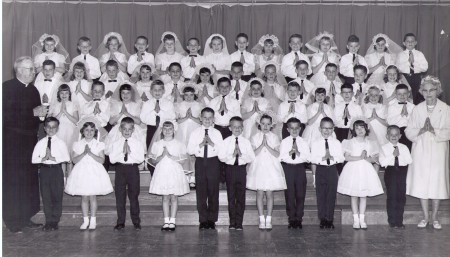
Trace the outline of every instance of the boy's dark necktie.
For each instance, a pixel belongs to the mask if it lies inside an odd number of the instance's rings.
[[[221,96],[223,97],[222,101],[225,105],[225,96]],[[223,109],[221,112],[222,117],[224,115],[225,113],[225,112]]]
[[[328,139],[325,139],[325,149],[329,151],[329,148]],[[326,160],[327,161],[327,165],[330,165],[330,160],[328,156]]]
[[[301,83],[301,89],[300,87],[301,90],[300,99],[303,99],[303,93],[304,85],[304,81],[302,78]]]
[[[84,55],[84,61],[86,61],[86,55]]]
[[[47,147],[51,152],[51,141],[52,137],[48,137]]]
[[[296,157],[296,153],[294,153],[296,152],[292,153],[291,157],[293,161]],[[296,143],[296,138],[293,138],[293,146],[292,148],[293,150]]]
[[[128,160],[128,155],[127,151],[124,155],[124,161],[127,162]],[[128,139],[125,139],[125,148],[128,148]]]
[[[359,86],[360,93],[362,93],[362,85],[363,84],[359,83],[358,82]]]
[[[239,80],[236,80],[235,89],[236,99],[239,100],[239,96],[240,86]]]
[[[245,53],[241,52],[240,62],[243,64],[245,64],[245,59],[244,54]]]
[[[356,58],[356,54],[353,54],[352,61],[353,62],[355,62]]]
[[[236,154],[234,165],[238,165],[238,162],[239,156],[240,155]],[[235,147],[238,147],[239,143],[238,145],[238,137],[236,137],[235,140]]]
[[[292,65],[296,66],[296,64],[299,60],[299,56],[297,52],[294,52],[295,56],[294,60],[294,64]]]
[[[414,74],[414,66],[413,62],[410,61],[413,56],[412,50],[409,50],[409,54],[410,70],[410,74]]]
[[[208,148],[208,144],[205,144],[204,147],[204,157],[203,155],[204,160],[205,162],[207,158]],[[208,136],[208,129],[205,129],[205,137]]]
[[[158,129],[160,121],[159,111],[156,115],[156,126]],[[155,110],[157,106],[159,110],[160,109],[159,102],[159,100],[156,100],[156,103]]]
[[[347,103],[345,104],[344,113],[344,125],[347,126],[349,120],[347,115],[348,107],[349,104]]]
[[[394,166],[397,168],[399,167],[399,160],[398,156],[395,156]],[[394,153],[398,148],[398,146],[394,146]]]

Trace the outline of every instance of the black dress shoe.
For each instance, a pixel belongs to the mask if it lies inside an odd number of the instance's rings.
[[[295,229],[296,227],[296,222],[292,221],[290,221],[288,225],[288,229]]]
[[[326,228],[329,229],[335,229],[335,227],[333,223],[333,221],[327,221]]]
[[[321,228],[319,229],[323,229],[326,228],[326,223],[328,222],[324,219],[321,219],[319,227]]]
[[[241,225],[236,225],[236,230],[238,231],[242,231],[243,230],[243,226]]]
[[[136,231],[140,231],[142,229],[140,224],[139,223],[135,223],[137,224],[134,224],[134,227]]]
[[[206,222],[201,222],[199,226],[199,230],[203,230],[208,229],[208,223]]]
[[[229,230],[235,230],[236,229],[236,225],[232,224],[229,225]]]
[[[212,229],[215,230],[215,222],[211,221],[208,221],[208,229]]]
[[[302,229],[302,221],[296,221],[296,227],[294,228],[298,229]]]
[[[51,229],[52,231],[60,229],[59,228],[58,223],[54,223],[51,225]]]
[[[45,224],[42,228],[43,231],[47,232],[53,230],[52,228],[54,227],[50,224]]]
[[[23,230],[20,228],[12,227],[14,228],[9,228],[9,230],[10,232],[15,234],[19,234],[23,233]]]
[[[35,229],[43,227],[43,224],[38,223],[34,223],[34,222],[30,220],[29,223],[24,227],[31,229]]]
[[[114,228],[115,231],[122,231],[125,227],[125,225],[123,224],[117,224]]]

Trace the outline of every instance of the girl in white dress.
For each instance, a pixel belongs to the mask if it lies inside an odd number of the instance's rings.
[[[52,60],[55,64],[55,71],[62,75],[65,73],[67,67],[70,63],[69,54],[60,43],[59,37],[55,35],[43,34],[39,39],[32,47],[32,54],[37,74],[42,71],[42,65],[45,60]]]
[[[186,53],[179,40],[176,34],[172,32],[168,31],[162,34],[161,39],[161,43],[156,52],[155,57],[155,62],[157,73],[161,80],[165,83],[171,78],[168,75],[168,69],[170,64],[175,62],[180,63],[183,56],[186,56]]]
[[[386,137],[388,124],[386,120],[387,112],[387,106],[382,104],[383,100],[380,94],[380,89],[375,86],[371,86],[368,90],[366,98],[362,107],[363,114],[369,123],[369,128],[372,133],[369,136],[370,139],[376,141],[380,147],[388,142]]]
[[[196,67],[196,73],[199,77],[196,85],[196,90],[198,91],[199,101],[203,103],[204,106],[207,106],[212,99],[219,95],[218,91],[216,87],[212,78],[214,74],[214,69],[211,64],[203,63]]]
[[[267,62],[273,62],[276,66],[276,70],[280,70],[281,60],[282,60],[283,52],[282,48],[280,47],[278,38],[274,35],[266,34],[259,39],[258,44],[253,47],[251,51],[255,57],[255,73],[258,77],[262,78],[264,75],[264,67]]]
[[[78,108],[79,109],[87,103],[92,100],[91,92],[91,87],[92,83],[89,79],[85,64],[81,62],[78,62],[74,64],[70,78],[70,82],[68,84],[72,93],[72,100]]]
[[[70,195],[82,195],[82,200],[81,204],[83,217],[83,223],[80,227],[81,230],[86,230],[88,227],[91,231],[96,228],[96,220],[97,202],[96,195],[107,195],[114,191],[108,174],[102,164],[105,158],[104,152],[105,144],[97,140],[100,135],[98,128],[101,128],[98,122],[93,119],[87,119],[84,123],[84,119],[80,130],[81,134],[81,140],[73,144],[72,159],[75,165],[67,180],[65,192]],[[91,217],[89,221],[89,204],[90,202]]]
[[[227,48],[226,39],[222,35],[218,34],[212,34],[207,40],[205,44],[204,53],[205,62],[211,64],[214,69],[215,69],[215,73],[213,77],[214,82],[217,82],[218,79],[222,77],[228,77],[230,73],[231,67],[231,59]]]
[[[110,32],[104,36],[103,42],[99,46],[96,52],[97,57],[99,58],[100,67],[103,74],[106,70],[106,62],[110,60],[115,60],[118,64],[119,70],[126,74],[127,72],[127,61],[130,55],[127,50],[124,42],[122,36],[118,33],[114,32]]]
[[[400,74],[399,70],[395,65],[391,65],[386,68],[386,83],[380,85],[380,88],[383,100],[383,104],[388,105],[393,103],[397,103],[396,98],[395,90],[397,85],[401,83],[407,85],[410,91],[411,89],[407,81],[402,74]],[[412,97],[410,93],[410,98],[408,101],[412,102]]]
[[[151,163],[156,164],[154,173],[150,183],[149,193],[152,194],[162,195],[163,202],[162,200],[164,219],[164,224],[161,229],[163,231],[174,231],[176,227],[175,222],[178,205],[178,197],[186,194],[190,192],[189,185],[182,167],[183,166],[179,163],[185,160],[187,155],[186,146],[181,142],[175,139],[174,136],[177,126],[175,121],[165,121],[162,125],[162,139],[154,143],[151,147]]]
[[[49,116],[56,117],[60,122],[59,128],[57,133],[57,137],[64,141],[69,149],[73,149],[72,148],[73,143],[77,140],[78,136],[76,125],[78,121],[79,117],[78,113],[78,109],[74,103],[71,99],[72,95],[70,88],[67,84],[63,84],[59,86],[59,87],[55,95],[56,100],[52,101],[52,104],[49,109]],[[63,166],[63,170],[70,172],[72,165],[70,162]]]
[[[197,92],[195,89],[193,84],[186,84],[182,90],[183,101],[175,105],[175,109],[177,117],[177,121],[179,125],[178,130],[175,136],[176,139],[181,142],[187,147],[188,142],[191,134],[195,129],[201,126],[199,118],[201,110],[205,106],[197,101]],[[195,158],[188,155],[187,169],[189,172],[193,172],[188,175],[188,180],[191,188],[195,188],[195,174],[194,170],[195,164]]]
[[[135,83],[138,94],[142,102],[146,102],[152,98],[152,96],[150,92],[152,80],[152,75],[154,70],[155,69],[150,66],[146,64],[140,66],[138,75],[134,77],[132,75],[131,80],[132,81],[136,81]]]
[[[256,120],[259,114],[273,110],[268,100],[264,96],[263,87],[264,82],[258,78],[254,78],[249,81],[250,95],[249,97],[244,98],[241,108],[242,117],[244,120],[243,126],[244,126],[243,132],[243,136],[249,140],[252,136],[256,134],[257,130]]]
[[[257,205],[259,217],[259,229],[272,229],[271,221],[273,208],[273,191],[286,190],[286,183],[284,173],[281,165],[278,159],[279,153],[280,139],[271,130],[275,125],[273,116],[267,113],[264,113],[257,118],[259,131],[251,138],[252,145],[255,151],[256,159],[249,165],[247,175],[247,187],[248,189],[257,191]],[[264,204],[263,200],[265,194],[266,198],[267,206],[266,218],[264,215]]]
[[[367,197],[375,196],[383,193],[383,189],[377,173],[372,164],[376,162],[379,154],[379,149],[376,143],[368,139],[369,131],[367,122],[364,121],[364,118],[356,118],[352,125],[352,134],[354,138],[348,140],[344,140],[342,143],[346,163],[340,176],[338,182],[337,192],[342,194],[351,196],[351,203],[354,221],[353,226],[354,229],[367,229],[367,225],[365,221],[365,213],[367,201]]]
[[[334,40],[334,35],[326,31],[325,31],[315,37],[304,45],[313,53],[311,61],[312,70],[314,75],[311,77],[310,81],[316,85],[324,83],[327,80],[325,74],[325,68],[328,63],[333,63],[337,65],[339,64],[340,56],[338,52],[337,46]]]

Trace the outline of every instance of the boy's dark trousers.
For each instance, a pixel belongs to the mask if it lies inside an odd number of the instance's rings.
[[[128,164],[116,163],[115,180],[115,188],[116,206],[118,218],[117,219],[117,224],[125,224],[126,216],[126,200],[127,194],[130,204],[130,214],[133,224],[140,224],[140,210],[138,198],[140,193],[140,175],[138,167],[138,164]]]
[[[227,186],[228,208],[230,221],[230,225],[242,226],[245,208],[246,186],[246,165],[226,165],[226,182]]]
[[[146,149],[148,149],[151,142],[157,129],[157,126],[147,125],[146,144]],[[147,168],[150,172],[150,173],[152,177],[155,169],[153,166],[152,166],[148,164],[147,167]]]
[[[42,198],[46,224],[58,224],[60,220],[62,213],[62,207],[64,187],[64,174],[62,169],[61,164],[53,164],[49,165],[45,164],[41,164],[40,167],[39,178],[40,176],[40,189]]]
[[[230,127],[226,126],[214,125],[214,128],[218,130],[221,134],[223,139],[225,139],[230,136],[232,135],[232,133],[229,128]],[[220,183],[225,183],[226,181],[226,174],[225,176],[226,164],[221,162],[220,163]]]
[[[202,158],[196,157],[195,166],[196,194],[197,206],[197,210],[199,214],[199,222],[202,223],[210,221],[211,222],[217,222],[218,218],[219,208],[219,189],[220,167],[220,162],[217,156],[216,157],[206,158]]]
[[[301,222],[304,214],[304,205],[306,193],[307,180],[306,175],[305,168],[303,163],[297,164],[290,164],[283,162],[281,162],[284,171],[286,180],[287,188],[284,192],[285,192],[286,210],[288,216],[289,222],[294,222],[298,221]]]
[[[399,167],[391,166],[387,166],[385,171],[384,178],[385,181],[387,198],[386,202],[388,218],[388,222],[390,225],[399,226],[403,225],[403,217],[404,209],[406,202],[406,178],[407,174],[408,166],[397,166]]]
[[[422,73],[417,73],[411,74],[403,73],[404,76],[408,82],[411,88],[411,91],[414,104],[416,105],[423,101],[425,101],[424,100],[423,96],[419,93],[419,90],[421,82],[422,77]]]
[[[333,222],[334,218],[334,212],[336,199],[338,179],[338,171],[336,165],[324,166],[326,165],[317,165],[316,167],[315,182],[317,199],[318,215],[319,220],[325,220]]]

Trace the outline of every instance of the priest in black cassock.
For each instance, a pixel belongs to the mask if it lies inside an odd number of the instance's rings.
[[[3,159],[2,166],[3,200],[3,220],[7,228],[12,232],[17,233],[21,233],[24,228],[38,228],[43,225],[34,223],[30,220],[40,209],[39,183],[38,174],[38,167],[31,163],[33,149],[37,141],[37,133],[39,125],[39,116],[45,116],[47,107],[41,106],[40,96],[38,91],[32,83],[35,75],[33,63],[31,57],[19,57],[14,64],[14,68],[16,73],[16,78],[3,83],[2,94],[3,130],[2,155]]]

